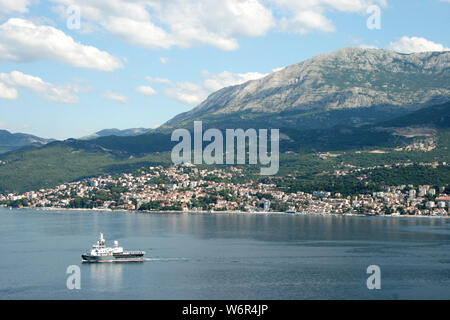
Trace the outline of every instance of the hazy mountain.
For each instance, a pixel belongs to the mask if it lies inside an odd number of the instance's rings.
[[[21,133],[11,133],[6,130],[0,130],[0,153],[2,153],[28,146],[32,145],[41,146],[55,140],[51,139],[46,139],[42,138],[32,135]]]
[[[450,100],[450,52],[436,52],[409,54],[402,54],[384,50],[353,48],[345,48],[336,52],[323,54],[303,62],[289,66],[266,77],[239,85],[225,88],[213,93],[202,103],[191,111],[178,115],[161,127],[162,130],[171,128],[192,126],[193,120],[203,120],[208,126],[215,125],[219,127],[229,126],[233,127],[264,126],[303,128],[316,128],[331,127],[338,124],[354,124],[387,120],[427,106],[443,103]]]
[[[141,128],[135,128],[122,130],[113,128],[115,129],[105,129],[97,132],[88,136],[80,138],[80,140],[90,140],[95,139],[100,137],[115,136],[123,137],[126,136],[135,136],[147,133],[152,130],[151,129]]]

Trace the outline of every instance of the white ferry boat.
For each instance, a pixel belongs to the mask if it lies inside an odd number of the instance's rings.
[[[82,262],[87,262],[91,263],[100,262],[140,262],[145,260],[144,256],[146,251],[124,251],[123,247],[119,247],[118,241],[114,241],[114,247],[106,247],[105,240],[102,233],[100,233],[100,238],[92,247],[90,253],[82,254]]]

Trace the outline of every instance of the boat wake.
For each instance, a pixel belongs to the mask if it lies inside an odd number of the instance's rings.
[[[160,262],[171,261],[186,261],[189,259],[185,258],[144,258],[144,261],[156,261]]]

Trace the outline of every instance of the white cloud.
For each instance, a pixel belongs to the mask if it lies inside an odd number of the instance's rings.
[[[409,53],[423,52],[438,51],[450,51],[450,48],[446,48],[444,45],[419,37],[409,37],[405,36],[400,39],[396,41],[389,44],[388,48],[397,52],[410,54]]]
[[[118,0],[50,0],[57,4],[58,11],[64,15],[64,9],[70,5],[76,5],[80,7],[83,17],[82,28],[92,29],[92,24],[105,30],[120,38],[127,43],[153,49],[168,49],[175,46],[186,48],[198,45],[210,45],[225,50],[234,50],[239,48],[238,37],[259,37],[276,28],[282,31],[304,34],[314,31],[331,32],[335,31],[335,27],[326,14],[331,11],[337,11],[364,14],[367,7],[374,4],[386,6],[386,0],[202,0],[138,0],[134,1]]]
[[[225,87],[242,84],[248,81],[258,79],[267,75],[256,72],[240,73],[235,74],[227,71],[225,71],[219,74],[213,74],[207,71],[203,71],[201,76],[205,79],[203,86],[212,92],[219,90]]]
[[[76,5],[80,7],[84,20],[89,24],[94,23],[130,44],[151,48],[160,48],[167,49],[174,46],[185,47],[190,47],[197,44],[208,44],[227,50],[232,50],[238,47],[235,35],[258,36],[265,34],[274,23],[271,11],[265,7],[257,0],[209,0],[200,2],[192,0],[148,0],[136,1],[116,0],[112,1],[98,0],[51,0],[61,7]],[[62,8],[57,12],[66,12]]]
[[[80,88],[74,85],[59,86],[44,81],[39,77],[28,75],[18,71],[13,71],[10,73],[0,73],[0,92],[0,96],[9,96],[11,100],[17,98],[17,93],[16,89],[19,88],[27,89],[37,94],[50,101],[61,103],[76,103],[79,99],[76,94],[80,91]]]
[[[158,13],[159,19],[169,26],[170,31],[173,38],[180,47],[187,47],[198,44],[206,44],[214,46],[224,50],[236,50],[239,46],[236,37],[241,36],[255,37],[264,35],[275,25],[275,21],[271,11],[267,8],[259,0],[212,0],[199,2],[192,0],[175,0],[171,1],[160,1],[160,3],[164,3]]]
[[[144,78],[151,83],[156,83],[170,85],[168,84],[172,84],[172,81],[168,79],[164,78],[152,77],[148,77],[148,76]]]
[[[329,32],[334,32],[336,29],[333,23],[325,14],[329,11],[337,11],[353,13],[365,14],[367,8],[371,5],[379,5],[383,7],[387,6],[387,0],[301,0],[265,0],[269,3],[276,7],[281,14],[278,24],[282,31],[289,32],[293,32],[301,34],[306,34],[314,31]]]
[[[16,89],[14,88],[7,87],[4,83],[0,82],[0,99],[7,99],[11,100],[16,99],[18,98],[18,94]]]
[[[103,27],[129,44],[143,46],[152,49],[168,49],[175,45],[176,43],[165,30],[156,26],[152,23],[148,21],[138,21],[132,18],[124,17],[111,17],[101,23]]]
[[[73,66],[99,70],[104,71],[112,71],[123,66],[118,58],[112,56],[108,53],[100,50],[92,46],[83,45],[75,41],[63,32],[51,26],[37,25],[30,21],[16,18],[12,18],[0,25],[0,61],[26,62],[50,59],[69,64]]]
[[[290,10],[296,13],[301,11],[310,10],[317,11],[336,10],[344,12],[365,12],[368,6],[373,5],[378,5],[383,7],[387,6],[387,0],[300,0],[265,0],[268,2],[278,7],[286,10]]]
[[[280,68],[276,68],[272,69],[273,74],[274,73],[282,70],[286,68],[284,67],[278,67]]]
[[[365,11],[371,5],[379,5],[383,7],[387,7],[387,0],[323,0],[319,2],[332,7],[337,10],[347,12],[361,12]]]
[[[208,96],[208,92],[202,85],[189,82],[184,82],[180,83],[176,83],[174,87],[171,87],[164,90],[164,94],[169,97],[190,105],[195,105],[200,103]]]
[[[169,62],[169,58],[164,57],[160,57],[159,59],[162,64],[167,64]]]
[[[31,3],[31,1],[29,0],[0,0],[0,13],[6,14],[17,13],[27,13],[28,11],[28,7]]]
[[[136,92],[137,92],[144,95],[148,96],[152,96],[157,94],[157,93],[152,87],[148,86],[140,86],[136,88]]]
[[[165,89],[164,92],[167,96],[175,99],[183,103],[191,105],[195,105],[200,103],[206,99],[208,95],[225,87],[242,84],[248,81],[258,79],[264,77],[265,74],[254,72],[236,74],[226,71],[219,74],[213,74],[204,70],[201,75],[204,79],[202,83],[182,82],[173,83],[172,86]]]
[[[113,101],[118,102],[123,104],[127,104],[128,102],[128,97],[122,94],[112,91],[108,91],[110,90],[103,92],[102,95],[103,97]]]
[[[295,32],[301,34],[306,34],[316,30],[324,32],[334,32],[335,28],[331,20],[327,19],[324,15],[318,12],[312,11],[301,11],[291,18],[283,18],[280,23],[280,25],[284,31],[288,31]]]

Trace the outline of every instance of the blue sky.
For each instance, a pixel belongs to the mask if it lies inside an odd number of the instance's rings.
[[[210,93],[223,87],[262,77],[276,69],[302,61],[321,53],[334,51],[347,46],[368,46],[408,53],[414,52],[447,50],[450,45],[449,35],[450,0],[182,0],[136,0],[132,1],[114,0],[18,0],[14,1],[0,0],[0,129],[34,134],[42,137],[62,139],[84,136],[105,128],[156,127],[179,113],[192,109]],[[380,29],[368,28],[367,21],[375,11],[366,12],[369,5],[380,9]],[[77,29],[78,11],[80,24]]]

